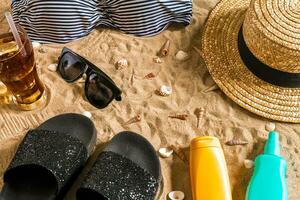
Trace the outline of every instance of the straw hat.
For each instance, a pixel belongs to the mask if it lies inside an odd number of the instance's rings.
[[[202,48],[206,64],[210,73],[215,81],[224,92],[224,93],[241,106],[259,115],[276,120],[290,122],[300,122],[300,0],[222,0],[211,13],[207,21],[203,35]]]

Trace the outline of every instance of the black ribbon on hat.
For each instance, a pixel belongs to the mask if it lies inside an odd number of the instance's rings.
[[[300,87],[300,73],[291,73],[282,71],[272,68],[267,65],[263,63],[254,56],[247,46],[245,42],[242,30],[242,26],[241,28],[238,35],[238,48],[242,59],[247,68],[255,75],[259,78],[271,84],[278,86],[290,88],[296,88]]]

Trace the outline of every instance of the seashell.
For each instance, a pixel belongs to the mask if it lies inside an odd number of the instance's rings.
[[[216,84],[213,85],[209,87],[202,91],[205,93],[211,92],[212,91],[219,90],[220,89],[218,85]]]
[[[43,49],[45,48],[40,48],[39,47],[38,52],[43,54],[47,52]]]
[[[128,125],[134,123],[142,121],[141,120],[141,115],[138,115],[134,117],[129,120],[122,125]]]
[[[150,73],[143,77],[145,78],[142,79],[151,79],[156,77],[157,75],[152,72]]]
[[[249,169],[254,167],[254,161],[246,159],[245,158],[244,163],[245,168]]]
[[[171,145],[170,147],[179,158],[185,163],[189,162],[188,161],[184,153],[181,148],[174,146],[176,145]]]
[[[265,130],[269,132],[273,131],[277,128],[276,127],[275,123],[270,122],[265,125]]]
[[[187,120],[188,116],[188,114],[181,114],[177,115],[170,115],[167,117],[181,120]]]
[[[195,116],[196,114],[197,120],[197,128],[199,128],[200,122],[204,115],[205,111],[205,109],[203,108],[196,108],[194,112]]]
[[[181,50],[177,52],[175,56],[176,59],[180,61],[184,61],[188,59],[189,57],[189,55],[185,52]]]
[[[168,96],[172,94],[172,87],[164,85],[162,85],[159,90],[156,91],[156,95],[157,94],[161,96],[165,96],[164,97]]]
[[[174,200],[183,200],[185,198],[185,194],[181,191],[173,191],[168,194],[169,199]]]
[[[89,111],[85,111],[81,114],[89,118],[93,117],[92,116],[92,115]]]
[[[162,148],[160,148],[159,151],[159,155],[164,158],[170,157],[173,153],[174,152],[172,148],[164,147]]]
[[[154,63],[162,63],[162,60],[158,57],[154,57],[156,58],[153,58]]]
[[[41,43],[37,42],[32,42],[32,47],[35,49],[40,47],[41,45]]]
[[[167,40],[161,48],[159,52],[159,56],[164,57],[168,55],[169,51],[170,44],[170,40]]]
[[[123,58],[124,59],[119,59],[121,60],[117,61],[116,65],[116,69],[119,70],[123,69],[127,67],[129,66],[127,65],[129,65],[127,60]]]
[[[248,141],[238,140],[233,140],[235,139],[231,140],[230,140],[225,143],[226,145],[231,146],[240,145],[244,145],[248,144]]]
[[[49,70],[54,72],[58,70],[57,69],[58,65],[54,63],[52,65],[51,63],[48,67],[48,71]]]

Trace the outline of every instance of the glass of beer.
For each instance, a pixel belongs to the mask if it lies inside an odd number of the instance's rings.
[[[12,32],[8,31],[10,30],[9,26],[0,29],[0,87],[2,87],[2,92],[5,85],[7,91],[7,95],[11,95],[14,102],[20,109],[25,110],[32,110],[37,108],[43,105],[46,101],[45,88],[43,84],[39,78],[37,73],[36,66],[32,44],[24,29],[17,25],[15,25],[20,39],[20,44],[17,43]],[[4,99],[2,93],[2,98]]]

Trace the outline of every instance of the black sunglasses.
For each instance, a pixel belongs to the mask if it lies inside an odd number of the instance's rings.
[[[110,77],[97,67],[86,59],[69,49],[65,47],[62,51],[58,63],[58,70],[63,79],[67,82],[70,83],[77,81],[79,79],[85,74],[87,75],[85,83],[85,95],[89,102],[94,106],[98,108],[104,108],[114,99],[121,102],[121,91]]]

